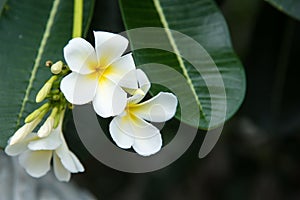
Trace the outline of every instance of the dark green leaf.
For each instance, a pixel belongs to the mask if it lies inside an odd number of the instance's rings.
[[[177,112],[176,117],[189,124],[204,129],[209,129],[219,126],[236,113],[243,100],[245,92],[246,81],[243,67],[232,48],[229,34],[225,20],[215,4],[212,0],[189,0],[185,1],[177,0],[145,0],[141,1],[131,0],[121,0],[120,3],[124,21],[127,30],[145,27],[159,27],[166,28],[163,34],[157,35],[145,32],[143,36],[145,41],[141,41],[134,33],[128,32],[131,43],[133,49],[139,49],[134,51],[134,57],[137,65],[141,65],[149,63],[157,63],[165,65],[180,73],[185,78],[181,82],[170,70],[166,70],[158,66],[142,67],[148,74],[151,81],[167,86],[174,92],[180,100],[180,98],[185,99],[180,106],[188,110],[187,115]],[[198,103],[197,108],[193,107],[190,97],[182,97],[180,94],[186,95],[188,89],[192,99]],[[207,56],[205,51],[198,48],[196,44],[201,44],[211,57]],[[147,40],[150,49],[140,49]],[[157,93],[163,87],[153,87],[152,92]],[[180,32],[194,39],[196,43],[187,38],[183,37]],[[197,109],[201,110],[200,117],[195,115]],[[168,46],[162,50],[158,46],[162,44]],[[201,73],[195,69],[195,65],[200,66]],[[177,49],[182,58],[171,52],[176,52]],[[164,80],[156,80],[156,77],[163,77]],[[224,82],[225,90],[219,82]],[[169,53],[167,49],[171,49]],[[179,32],[170,31],[174,30]]]
[[[0,16],[0,42],[1,46],[0,51],[0,67],[1,71],[0,76],[0,114],[0,146],[4,148],[7,140],[23,122],[24,118],[37,106],[35,102],[35,95],[45,82],[51,75],[49,69],[44,66],[46,60],[50,60],[55,61],[63,59],[62,50],[63,48],[71,38],[72,34],[73,8],[73,1],[55,0],[45,0],[41,1],[31,0],[24,1],[10,0],[5,3]],[[93,8],[94,0],[85,0],[84,7],[84,31],[89,23]]]

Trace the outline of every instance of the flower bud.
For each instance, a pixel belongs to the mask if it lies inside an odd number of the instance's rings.
[[[62,70],[63,66],[63,62],[61,61],[59,61],[55,63],[51,66],[51,72],[54,74],[59,74]]]
[[[47,108],[49,108],[49,103],[47,103],[43,105],[39,108],[34,111],[25,118],[25,123],[29,123],[31,122],[38,117],[42,118],[46,113],[43,113],[43,112],[44,110],[48,111]],[[41,116],[40,116],[42,113],[44,114]]]
[[[50,91],[52,86],[52,84],[47,82],[41,89],[38,93],[36,97],[36,102],[38,103],[43,101],[46,97]]]
[[[52,76],[45,84],[40,90],[37,95],[36,98],[36,102],[38,103],[43,101],[49,93],[52,87],[53,82],[57,79],[57,76]]]

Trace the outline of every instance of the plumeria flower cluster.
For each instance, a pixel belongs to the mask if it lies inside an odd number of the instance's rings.
[[[5,149],[6,154],[13,156],[18,156],[21,166],[25,169],[27,173],[36,178],[44,176],[51,169],[51,159],[54,167],[54,173],[58,180],[63,181],[69,181],[72,173],[84,172],[84,168],[78,159],[69,149],[64,138],[62,130],[62,125],[65,111],[69,103],[67,102],[59,88],[60,83],[62,78],[68,73],[69,69],[60,61],[52,65],[49,61],[46,65],[51,66],[51,71],[53,75],[39,91],[36,97],[36,102],[39,103],[45,100],[48,101],[34,111],[25,118],[25,124],[17,130],[13,136],[9,139],[8,144]],[[39,125],[47,115],[47,113],[50,113],[42,125],[38,128]],[[36,128],[38,132],[33,132]]]
[[[151,85],[149,80],[144,72],[136,67],[131,54],[123,55],[128,45],[128,40],[120,35],[100,31],[94,32],[95,40],[95,48],[88,42],[81,38],[73,38],[64,48],[64,56],[67,66],[61,60],[55,63],[47,62],[47,66],[51,67],[52,76],[39,91],[36,97],[37,104],[46,100],[48,101],[27,116],[24,125],[18,129],[8,142],[5,152],[11,156],[19,156],[19,161],[28,174],[34,177],[40,177],[44,175],[50,170],[52,161],[55,175],[59,181],[69,181],[72,173],[84,172],[84,168],[77,157],[69,150],[62,131],[62,126],[65,112],[68,107],[85,104],[91,102],[96,113],[103,118],[113,117],[109,129],[113,141],[121,148],[128,149],[132,147],[137,153],[143,156],[148,156],[156,153],[162,148],[162,138],[159,129],[148,122],[165,122],[175,115],[177,104],[177,97],[170,93],[161,92],[151,99],[142,102],[149,90]]]
[[[74,38],[64,47],[64,56],[68,66],[72,72],[62,79],[60,86],[61,90],[68,101],[76,105],[80,105],[92,102],[95,112],[103,118],[114,117],[109,127],[111,136],[115,143],[121,148],[127,149],[132,147],[137,153],[143,156],[148,156],[158,152],[161,148],[162,144],[162,139],[159,129],[146,121],[159,122],[163,122],[168,120],[173,117],[176,111],[177,103],[177,98],[173,94],[162,92],[145,102],[141,102],[148,92],[151,85],[145,73],[141,70],[137,70],[133,58],[131,54],[122,55],[128,46],[128,41],[126,38],[116,34],[98,31],[94,32],[95,42],[95,48],[88,42],[81,38]]]

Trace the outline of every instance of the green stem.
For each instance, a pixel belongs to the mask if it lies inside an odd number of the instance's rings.
[[[72,37],[74,38],[77,37],[81,37],[82,35],[82,26],[83,10],[83,0],[74,0],[74,5],[73,22],[73,33]]]

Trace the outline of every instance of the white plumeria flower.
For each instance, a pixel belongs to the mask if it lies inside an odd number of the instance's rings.
[[[92,101],[96,113],[102,117],[107,117],[114,116],[121,113],[126,105],[127,93],[120,87],[137,89],[137,83],[134,77],[128,76],[128,75],[124,78],[127,73],[135,69],[135,64],[132,55],[129,54],[122,56],[128,45],[128,41],[125,37],[112,33],[97,31],[99,32],[94,32],[95,42],[95,48],[87,41],[81,38],[73,38],[64,48],[64,56],[66,61],[72,72],[62,80],[60,88],[69,102],[76,105],[81,105]]]
[[[6,154],[11,156],[15,156],[19,155],[19,161],[21,165],[26,171],[30,175],[37,178],[43,176],[50,170],[50,164],[52,156],[53,158],[53,162],[54,172],[58,180],[63,181],[69,181],[72,173],[83,172],[84,168],[78,159],[68,148],[61,130],[61,125],[54,129],[47,137],[39,138],[36,133],[30,133],[21,141],[12,145],[8,145],[5,149]]]
[[[132,96],[128,98],[126,106],[123,112],[112,120],[109,127],[110,133],[112,138],[119,147],[126,149],[132,147],[139,154],[143,156],[148,156],[160,151],[162,144],[162,138],[159,129],[144,120],[155,122],[165,122],[175,115],[177,104],[177,97],[170,93],[161,92],[153,98],[141,103],[140,102],[148,91],[150,87],[150,83],[146,75],[140,70],[136,70],[136,73],[139,87]]]

